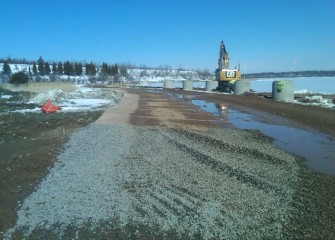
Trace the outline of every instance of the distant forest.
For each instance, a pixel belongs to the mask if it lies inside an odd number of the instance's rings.
[[[97,65],[91,62],[85,65],[79,62],[70,62],[68,61],[55,63],[55,62],[49,64],[48,62],[44,61],[41,56],[37,61],[27,60],[25,58],[21,59],[17,59],[9,57],[7,58],[0,58],[0,63],[13,64],[28,64],[33,65],[33,69],[30,70],[35,74],[37,73],[36,69],[36,65],[39,74],[44,75],[48,75],[52,70],[54,73],[72,75],[80,75],[85,72],[83,72],[84,65],[86,70],[85,74],[93,76],[97,71]],[[281,78],[308,77],[335,77],[335,70],[312,70],[310,71],[303,71],[281,72],[268,72],[241,74],[241,79],[264,78]],[[102,72],[108,75],[114,75],[120,73],[124,76],[127,72],[127,69],[135,68],[152,69],[172,69],[168,66],[161,66],[157,68],[150,68],[145,65],[137,67],[130,64],[123,64],[119,67],[117,64],[109,65],[103,62],[101,66]],[[207,76],[215,74],[207,69],[202,71],[198,70],[195,72],[199,72]],[[181,70],[186,70],[184,69],[178,69]]]
[[[320,71],[314,70],[316,71],[305,71],[285,72],[268,72],[258,73],[242,74],[242,78],[248,78],[246,79],[255,78],[283,78],[306,77],[334,77],[335,75],[335,70],[327,71]]]
[[[98,67],[92,62],[83,64],[80,62],[71,62],[67,60],[63,62],[59,61],[58,63],[54,62],[50,63],[46,61],[40,56],[36,62],[24,59],[16,59],[8,57],[4,59],[0,59],[0,63],[4,63],[2,73],[6,74],[10,74],[11,70],[9,64],[23,64],[32,65],[31,69],[29,65],[29,75],[33,74],[42,76],[47,75],[51,73],[60,75],[65,74],[69,76],[79,76],[83,74],[90,76],[94,76],[98,71]],[[127,73],[127,68],[124,66],[119,66],[115,64],[108,65],[107,63],[103,62],[101,66],[101,74],[105,76],[113,76],[115,77],[118,73],[125,74]],[[83,71],[83,67],[85,67],[85,72]]]

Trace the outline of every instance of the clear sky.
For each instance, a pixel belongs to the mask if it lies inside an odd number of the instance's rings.
[[[230,67],[241,65],[241,72],[250,73],[270,71],[313,70],[335,70],[335,0],[174,0],[155,1],[143,0],[6,0],[0,0],[0,58],[8,57],[35,60],[40,56],[49,61],[92,61],[99,64],[103,61],[110,63],[129,63],[154,67],[162,65],[192,69],[207,69],[213,72],[217,67],[220,41],[224,40],[230,59]]]

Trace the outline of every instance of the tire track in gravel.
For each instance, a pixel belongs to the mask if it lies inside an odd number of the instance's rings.
[[[181,150],[186,152],[195,157],[196,160],[202,163],[211,168],[215,171],[221,172],[231,177],[235,177],[239,181],[248,184],[265,191],[270,191],[272,190],[279,194],[282,192],[277,188],[263,181],[255,176],[253,176],[242,170],[218,161],[210,156],[200,152],[194,148],[178,142],[172,140],[176,145]]]
[[[237,164],[224,165],[225,157],[235,152],[234,148],[224,141],[233,137],[237,142],[253,137],[252,133],[246,133],[235,129],[213,132],[186,130],[140,126],[94,124],[79,131],[72,137],[68,146],[60,156],[55,166],[36,192],[26,199],[18,213],[18,221],[15,227],[9,231],[6,235],[28,236],[32,234],[59,233],[55,239],[64,238],[64,232],[66,228],[69,236],[75,238],[77,229],[85,228],[88,223],[95,232],[100,232],[101,221],[110,222],[112,229],[122,229],[133,238],[138,238],[139,234],[156,232],[161,236],[169,236],[173,238],[192,237],[199,236],[203,239],[215,238],[220,239],[231,236],[264,238],[282,235],[282,226],[287,224],[286,220],[290,210],[289,206],[294,186],[294,180],[284,175],[274,183],[267,179],[253,175]],[[293,170],[295,164],[289,162],[290,155],[277,150],[278,164],[262,159],[263,171],[273,171],[268,166],[282,166],[290,165]],[[213,146],[207,145],[205,139],[213,138]],[[92,147],[95,141],[99,141],[99,147]],[[220,165],[224,166],[224,171],[217,171]],[[261,149],[255,149],[261,153],[268,157]],[[218,155],[212,155],[215,148]],[[221,141],[226,147],[221,149]],[[213,162],[204,164],[208,159]],[[146,226],[140,229],[136,226]],[[251,161],[250,166],[256,162]]]
[[[213,203],[213,198],[207,194],[205,194],[194,187],[190,187],[189,183],[199,179],[201,183],[201,179],[196,178],[192,181],[187,177],[188,181],[180,181],[176,173],[172,174],[168,174],[164,173],[161,177],[162,181],[156,187],[155,191],[150,190],[146,193],[149,196],[152,208],[158,215],[168,221],[168,219],[182,219],[187,222],[186,218],[192,216],[196,219],[199,219],[199,209],[208,203]],[[205,140],[210,138],[202,132],[197,133],[188,130],[140,128],[141,130],[150,131],[150,135],[157,135],[150,140],[164,144],[165,148],[170,149],[171,152],[186,154],[186,159],[197,160],[207,158],[210,154],[206,153],[199,157],[192,146],[196,145],[198,147],[199,143],[207,145]],[[259,149],[253,150],[246,147],[245,155],[249,156],[265,156],[258,161],[268,163],[268,165],[284,166],[287,171],[291,170],[294,165],[294,158],[282,158],[275,158]],[[222,198],[218,205],[212,205],[212,207],[219,209],[221,214],[215,217],[215,222],[214,226],[227,226],[227,219],[233,219],[236,214],[233,209],[240,211],[239,207],[234,206],[232,203],[228,203],[224,209],[221,209],[223,203]],[[273,184],[260,180],[261,185],[265,185],[267,188],[258,188],[258,191],[268,190],[269,194],[286,200],[290,199],[290,194],[286,194],[284,187],[280,188]],[[236,147],[215,139],[213,141],[219,148],[221,143],[228,147],[223,149],[218,153],[235,154]],[[203,164],[195,163],[202,173],[206,172],[213,173],[212,167],[207,165],[203,169]],[[232,174],[228,170],[228,180],[232,177],[236,179],[238,184],[248,182],[241,178],[236,178],[236,174]],[[208,225],[198,222],[195,224],[201,229],[203,234],[208,230]],[[185,141],[191,151],[181,151],[179,146]],[[154,144],[148,139],[142,140],[140,136],[145,135],[143,132],[139,134],[139,142],[147,141],[148,146]],[[282,174],[281,182],[277,185],[282,185],[284,181]],[[182,135],[192,136],[184,139]],[[157,156],[160,152],[152,151]],[[265,220],[264,223],[268,224],[270,220]],[[194,163],[189,163],[189,169]],[[203,146],[201,149],[206,149],[206,146]],[[232,149],[231,153],[226,149]],[[216,197],[221,198],[219,193]],[[271,193],[273,189],[278,190]],[[223,177],[220,172],[219,177]],[[230,170],[235,168],[232,166]],[[207,185],[206,189],[210,188]]]
[[[243,154],[246,157],[251,157],[256,159],[259,161],[269,162],[275,164],[281,165],[283,164],[287,165],[287,162],[272,155],[263,152],[257,149],[253,149],[241,146],[241,145],[236,146],[231,143],[227,143],[216,139],[212,137],[197,133],[185,130],[186,129],[178,129],[178,131],[176,130],[171,130],[172,133],[176,133],[177,136],[178,134],[178,138],[179,140],[182,136],[186,137],[191,140],[200,142],[201,143],[207,147],[210,146],[215,147],[219,146],[221,151],[228,152],[235,155],[239,154]]]
[[[256,172],[252,171],[253,165],[249,166],[248,172],[240,161],[236,161],[236,159],[240,159],[245,162],[248,159],[254,159],[264,165],[266,164],[273,165],[276,169],[281,168],[288,172],[291,170],[293,161],[287,162],[288,159],[281,159],[258,149],[248,148],[234,145],[215,138],[183,129],[171,129],[170,134],[165,134],[166,137],[181,150],[188,153],[193,156],[195,160],[200,162],[215,171],[219,171],[244,183],[249,184],[265,191],[274,191],[278,194],[284,194],[286,190],[281,188],[281,186],[272,181],[264,173],[263,168],[259,168]],[[220,153],[225,158],[219,157]],[[255,168],[259,167],[259,165],[255,164]],[[272,172],[269,172],[270,176],[273,176]],[[191,141],[191,144],[185,143]],[[237,154],[239,158],[235,158]],[[206,149],[206,152],[201,150]]]

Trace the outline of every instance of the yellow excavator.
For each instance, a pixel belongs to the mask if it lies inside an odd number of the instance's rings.
[[[218,69],[215,70],[215,78],[218,82],[218,90],[221,91],[230,92],[234,90],[234,85],[235,81],[240,80],[241,78],[240,70],[236,68],[232,69],[229,69],[229,61],[228,52],[227,52],[224,44],[222,40],[221,42],[220,49],[220,53],[218,63]]]

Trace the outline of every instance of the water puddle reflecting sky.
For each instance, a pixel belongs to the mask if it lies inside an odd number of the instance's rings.
[[[307,166],[321,172],[335,176],[335,139],[319,132],[312,132],[296,128],[283,125],[278,125],[269,123],[256,118],[254,115],[241,112],[235,109],[230,108],[223,104],[217,104],[201,100],[190,100],[193,104],[199,107],[203,110],[215,115],[232,124],[234,127],[242,129],[250,129],[259,130],[264,134],[274,139],[274,144],[284,150],[305,158]]]

